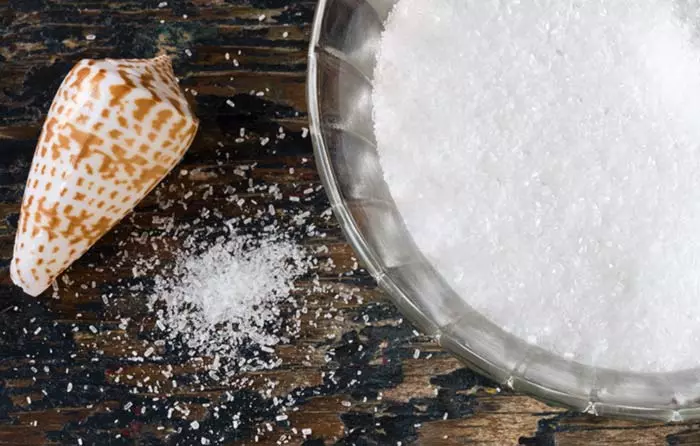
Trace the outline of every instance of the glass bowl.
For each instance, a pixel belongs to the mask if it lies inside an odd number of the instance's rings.
[[[384,179],[377,154],[372,117],[372,81],[377,51],[384,22],[397,0],[319,0],[313,28],[309,53],[308,100],[312,134],[318,168],[335,213],[347,238],[368,270],[401,310],[413,323],[472,368],[509,388],[530,394],[546,402],[597,415],[668,421],[686,421],[700,418],[700,369],[667,373],[633,373],[593,367],[556,356],[509,334],[469,307],[434,270],[414,244],[393,201]]]

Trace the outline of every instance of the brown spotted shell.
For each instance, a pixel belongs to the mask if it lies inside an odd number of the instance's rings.
[[[38,295],[50,286],[57,276],[84,253],[142,200],[179,161],[194,139],[198,125],[179,87],[168,56],[145,60],[84,60],[77,64],[62,83],[48,114],[34,157],[24,196],[11,266],[12,280],[30,295]]]

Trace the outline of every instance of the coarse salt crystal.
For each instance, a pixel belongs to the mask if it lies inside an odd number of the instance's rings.
[[[577,2],[573,12],[569,2],[522,2],[514,0],[478,3],[461,0],[400,0],[388,21],[381,40],[373,95],[375,131],[384,178],[407,227],[422,254],[470,306],[507,331],[540,347],[583,363],[616,369],[652,372],[686,369],[699,365],[694,351],[700,338],[697,259],[700,255],[700,152],[696,149],[700,138],[700,50],[695,39],[695,18],[666,0]]]
[[[196,249],[182,251],[172,271],[155,278],[156,286],[150,302],[154,309],[159,307],[157,325],[164,328],[171,339],[182,338],[190,350],[204,356],[217,357],[217,367],[236,358],[241,350],[256,347],[259,351],[274,354],[274,346],[293,333],[286,330],[296,330],[294,321],[281,321],[279,304],[290,300],[295,280],[307,272],[311,265],[309,254],[278,227],[272,226],[267,233],[255,236],[238,234],[231,221],[231,234],[227,240],[209,245],[201,251],[200,242],[191,242]],[[278,361],[273,358],[265,365],[272,368]],[[254,362],[245,367],[255,367]]]

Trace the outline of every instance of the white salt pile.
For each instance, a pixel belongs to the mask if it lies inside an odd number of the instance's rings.
[[[279,349],[321,327],[340,331],[344,320],[343,309],[350,301],[361,302],[355,288],[339,283],[341,276],[352,273],[336,266],[326,239],[328,231],[322,228],[332,217],[330,209],[315,215],[311,212],[312,202],[321,191],[321,187],[301,180],[292,186],[256,180],[256,165],[236,164],[225,169],[181,170],[178,183],[167,183],[156,189],[157,211],[143,229],[133,220],[134,230],[119,243],[119,253],[116,259],[110,259],[111,268],[117,275],[130,270],[131,280],[118,280],[114,289],[102,295],[103,302],[115,312],[109,318],[121,321],[119,328],[125,331],[120,338],[126,355],[133,361],[158,360],[162,354],[176,354],[186,362],[208,370],[207,376],[217,384],[244,388],[252,384],[244,372],[284,368]],[[153,324],[134,324],[132,306],[139,306],[147,295]],[[139,352],[132,347],[129,327],[143,337]],[[194,206],[194,218],[184,218],[181,214]],[[124,303],[119,295],[131,295],[132,302]],[[266,395],[275,387],[271,380]],[[63,281],[67,285],[68,276],[64,274]]]
[[[253,349],[271,353],[273,347],[282,342],[286,342],[299,331],[299,317],[281,317],[282,308],[287,305],[292,311],[297,302],[291,297],[295,289],[294,282],[312,268],[314,262],[307,251],[291,240],[287,233],[273,225],[266,228],[266,232],[255,236],[232,233],[227,237],[221,237],[203,249],[196,237],[190,241],[185,249],[180,252],[173,268],[156,277],[151,305],[161,308],[156,311],[158,326],[167,332],[171,339],[181,339],[190,351],[188,355],[214,358],[215,370],[222,361],[234,360],[238,366],[235,370],[246,370],[275,367],[276,362],[257,357],[247,358],[242,351]]]
[[[700,346],[700,66],[700,51],[695,38],[693,9],[665,0],[542,1],[400,0],[386,25],[375,74],[374,109],[377,139],[386,180],[413,239],[432,264],[471,306],[511,333],[562,356],[590,364],[623,370],[666,371],[699,366],[695,352]]]

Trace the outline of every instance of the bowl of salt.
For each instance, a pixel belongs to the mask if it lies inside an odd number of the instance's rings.
[[[482,2],[466,0],[320,0],[309,55],[309,107],[318,166],[337,218],[364,265],[412,322],[471,367],[511,389],[526,392],[545,401],[597,415],[676,421],[700,419],[700,280],[700,43],[698,33],[700,11],[687,3],[672,0],[573,2]]]

